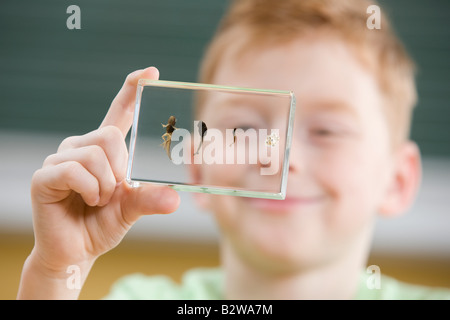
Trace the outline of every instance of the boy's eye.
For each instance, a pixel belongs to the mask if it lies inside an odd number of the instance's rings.
[[[310,133],[315,136],[320,137],[325,137],[333,135],[335,132],[327,128],[313,128]]]
[[[301,125],[304,135],[313,142],[322,143],[333,143],[341,141],[345,141],[351,139],[357,138],[360,134],[360,130],[358,124],[353,121],[350,121],[346,119],[328,119],[311,119],[310,123],[306,122]]]

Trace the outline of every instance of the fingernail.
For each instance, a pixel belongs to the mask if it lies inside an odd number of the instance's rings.
[[[96,200],[95,200],[93,205],[91,206],[97,206],[98,205],[100,200],[100,196],[97,196]]]

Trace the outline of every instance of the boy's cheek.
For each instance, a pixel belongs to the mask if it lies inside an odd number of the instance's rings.
[[[386,164],[379,161],[375,155],[371,156],[369,152],[364,152],[344,152],[336,154],[333,156],[325,157],[321,160],[317,159],[314,166],[314,175],[319,183],[326,191],[330,195],[339,203],[346,206],[346,210],[353,215],[361,216],[374,214],[384,189],[383,187],[386,176]],[[357,219],[357,217],[348,217],[351,219]]]

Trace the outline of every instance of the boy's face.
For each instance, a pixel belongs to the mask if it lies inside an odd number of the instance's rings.
[[[237,59],[225,55],[215,75],[214,83],[237,86],[294,91],[297,101],[286,200],[271,200],[201,194],[197,195],[201,205],[214,213],[225,239],[248,261],[271,268],[288,270],[301,266],[313,265],[333,258],[357,247],[368,246],[375,214],[387,191],[392,165],[390,138],[382,106],[382,97],[374,76],[361,65],[345,42],[336,39],[320,37],[315,39],[303,39],[281,46],[265,47],[246,52]],[[203,183],[227,183],[226,179],[233,175],[233,165],[219,169],[204,164],[195,175]],[[252,183],[264,182],[267,177],[251,174],[240,173],[240,179],[252,179]],[[204,109],[201,116],[206,123],[214,122],[214,110]]]

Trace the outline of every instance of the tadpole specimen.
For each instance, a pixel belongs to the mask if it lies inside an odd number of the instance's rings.
[[[198,128],[201,134],[201,141],[196,152],[195,151],[194,155],[197,155],[199,152],[201,145],[202,147],[203,140],[207,130],[207,126],[206,126],[205,122],[201,121],[201,127],[199,122]]]
[[[230,145],[230,146],[234,144],[236,141],[236,132],[237,128],[234,128],[233,131],[233,141]]]
[[[166,133],[162,134],[162,139],[165,141],[160,145],[165,149],[170,160],[171,160],[170,149],[172,134],[177,128],[175,126],[176,122],[176,118],[174,116],[170,116],[167,124],[163,124],[161,123],[164,128],[166,128]]]

